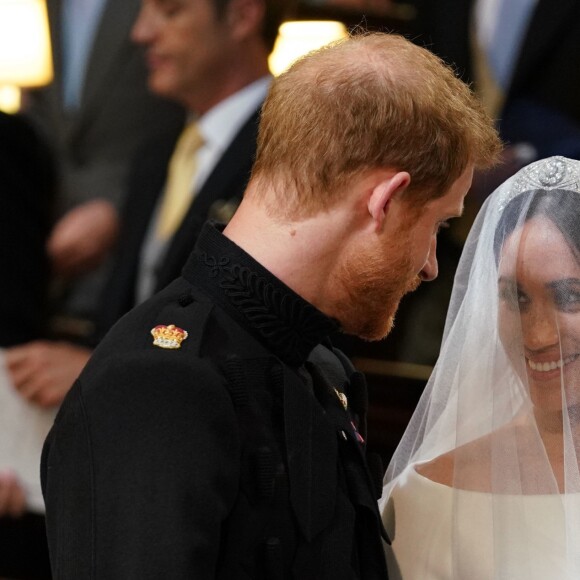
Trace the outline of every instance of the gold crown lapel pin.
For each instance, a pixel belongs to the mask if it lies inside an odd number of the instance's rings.
[[[172,324],[168,325],[156,325],[150,332],[154,339],[153,341],[153,345],[166,349],[178,349],[181,347],[181,343],[188,337],[188,332]]]

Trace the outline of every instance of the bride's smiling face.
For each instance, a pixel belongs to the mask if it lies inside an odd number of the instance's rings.
[[[578,256],[555,224],[547,218],[538,216],[531,219],[509,236],[502,249],[499,270],[499,328],[501,340],[513,364],[520,373],[525,373],[534,405],[548,411],[562,410],[562,397],[566,396],[565,405],[569,407],[580,403],[580,266]],[[562,384],[566,387],[562,393]]]

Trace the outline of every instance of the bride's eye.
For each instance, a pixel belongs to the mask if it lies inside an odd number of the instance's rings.
[[[506,303],[508,307],[514,310],[521,310],[524,306],[528,304],[529,300],[526,294],[517,288],[515,284],[506,284],[500,284],[498,293],[499,299]]]
[[[572,288],[565,284],[566,285],[560,286],[555,288],[553,294],[554,303],[559,310],[566,311],[575,311],[580,310],[580,289],[576,288],[577,287]]]

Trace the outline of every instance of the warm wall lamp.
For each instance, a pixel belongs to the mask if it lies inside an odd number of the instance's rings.
[[[287,69],[295,60],[311,51],[321,47],[335,40],[346,37],[348,33],[346,26],[342,22],[327,20],[314,21],[302,20],[284,22],[280,27],[274,49],[269,58],[269,66],[272,74],[277,75]]]
[[[18,111],[20,104],[20,88],[41,86],[50,82],[53,77],[50,37],[45,0],[0,0],[0,110],[12,113]]]
[[[297,58],[315,49],[348,35],[349,29],[355,33],[367,31],[394,31],[413,37],[419,33],[415,28],[416,11],[413,6],[402,0],[295,0],[293,9],[288,13],[288,19],[280,28],[274,50],[269,59],[270,71],[276,75],[283,71]]]

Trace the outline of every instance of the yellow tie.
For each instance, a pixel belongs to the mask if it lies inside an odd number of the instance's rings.
[[[159,214],[156,233],[158,238],[164,240],[172,236],[180,224],[190,204],[193,194],[193,179],[197,165],[197,152],[204,142],[203,138],[196,123],[192,122],[185,127],[179,138],[169,164],[168,177]]]

